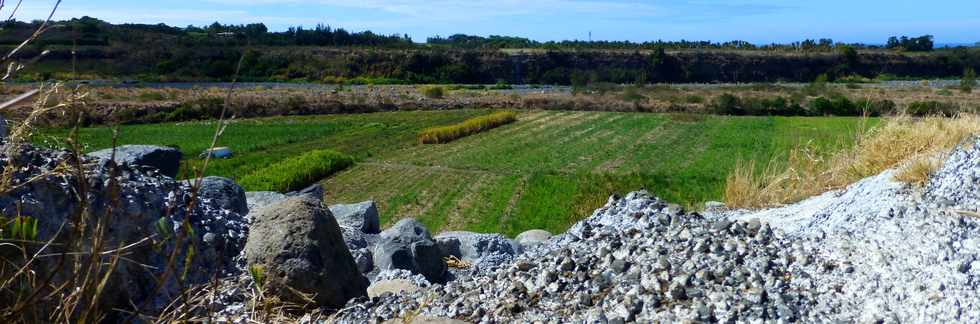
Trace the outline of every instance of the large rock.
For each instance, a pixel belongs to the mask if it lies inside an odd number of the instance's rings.
[[[367,279],[362,276],[343,240],[339,226],[319,199],[309,196],[295,196],[253,213],[253,222],[245,249],[247,264],[251,267],[258,267],[264,270],[266,280],[264,290],[284,300],[305,305],[305,298],[296,292],[307,294],[313,298],[317,305],[336,309],[341,307],[350,299],[366,295]]]
[[[420,223],[414,219],[403,219],[390,228],[381,233],[379,242],[374,248],[373,254],[375,266],[380,270],[403,269],[422,275],[431,282],[445,282],[448,267],[440,250],[426,228]]]
[[[11,179],[25,185],[0,193],[0,214],[7,217],[19,215],[30,216],[38,221],[38,240],[53,240],[46,253],[89,251],[92,243],[87,237],[77,246],[71,245],[71,250],[62,250],[72,239],[74,225],[62,229],[62,224],[78,219],[81,208],[86,207],[92,219],[106,220],[103,228],[107,234],[102,246],[106,250],[134,244],[124,251],[125,259],[119,261],[103,289],[102,309],[111,318],[119,318],[132,310],[133,305],[142,305],[141,313],[152,314],[179,297],[184,287],[207,283],[217,275],[235,274],[238,270],[235,260],[244,245],[247,228],[242,215],[201,197],[194,197],[186,183],[127,164],[119,165],[115,170],[105,163],[97,163],[91,158],[83,157],[83,178],[74,172],[52,172],[70,161],[71,155],[67,152],[38,149],[26,145],[0,153],[0,167],[11,169]],[[34,270],[40,278],[54,274],[54,285],[62,284],[62,278],[67,278],[71,267],[58,266],[57,257],[38,259]],[[79,197],[76,185],[86,184],[87,195]],[[153,238],[153,244],[135,244],[147,238]],[[168,265],[171,254],[181,261]],[[193,245],[195,253],[186,254],[188,245]],[[10,246],[0,246],[0,255]],[[87,229],[91,233],[94,222]],[[163,276],[169,270],[170,276]]]
[[[553,236],[550,232],[538,229],[534,229],[523,232],[516,237],[515,240],[522,249],[529,249],[540,245],[545,242]]]
[[[347,227],[358,228],[362,233],[375,234],[380,233],[380,224],[378,210],[374,201],[368,201],[355,204],[340,204],[329,206],[330,210],[341,226]]]
[[[490,266],[509,261],[520,252],[520,247],[514,242],[499,234],[483,234],[461,231],[449,232],[438,234],[435,239],[444,257],[453,256],[473,265],[486,266]],[[484,264],[480,264],[484,261],[488,261]]]
[[[174,179],[178,174],[182,153],[178,150],[174,148],[148,145],[124,145],[115,148],[115,160],[117,164],[126,164],[136,166],[144,166],[156,168],[163,174]],[[112,158],[113,150],[111,148],[90,153],[89,156],[107,160]]]
[[[247,215],[249,211],[244,189],[229,178],[217,177],[212,176],[203,178],[198,192],[200,197],[204,199],[208,199],[215,205],[221,208],[236,212],[241,215]]]

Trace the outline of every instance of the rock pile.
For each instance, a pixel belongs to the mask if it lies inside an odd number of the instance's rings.
[[[131,310],[134,305],[141,306],[143,312],[153,312],[169,304],[184,287],[207,282],[215,276],[231,275],[240,271],[236,259],[245,243],[247,233],[243,205],[232,209],[216,201],[245,201],[243,190],[231,181],[220,181],[212,185],[207,199],[198,198],[192,210],[188,208],[194,198],[188,183],[176,181],[165,174],[176,173],[157,162],[170,158],[169,148],[142,147],[121,149],[123,161],[116,169],[100,154],[81,157],[83,173],[65,172],[62,166],[69,165],[74,158],[69,152],[41,149],[25,145],[6,149],[0,159],[0,167],[10,171],[12,189],[0,194],[0,211],[5,217],[28,216],[38,220],[38,239],[55,239],[48,253],[56,256],[69,238],[75,220],[87,205],[86,219],[106,221],[106,250],[130,245],[124,253],[126,262],[119,262],[104,291],[105,306]],[[68,267],[55,267],[58,257],[39,260],[36,271],[67,271]],[[183,276],[161,276],[174,252],[180,262],[173,263],[173,272]],[[188,256],[186,246],[196,245],[196,252]],[[85,186],[85,195],[80,196],[79,186]],[[82,252],[92,247],[81,245]],[[185,231],[185,221],[192,231]],[[178,235],[188,232],[194,235]]]
[[[473,274],[447,283],[409,293],[385,294],[363,302],[362,306],[341,314],[344,322],[381,321],[402,317],[424,304],[420,311],[426,315],[462,319],[477,322],[522,322],[547,321],[559,318],[565,321],[650,321],[671,322],[680,321],[797,320],[809,305],[805,296],[791,286],[790,279],[799,274],[797,264],[815,262],[813,254],[796,255],[789,244],[775,236],[768,226],[758,221],[740,222],[709,219],[696,214],[685,214],[663,202],[644,193],[634,193],[623,199],[614,200],[590,218],[577,224],[568,232],[523,255],[500,269]]]

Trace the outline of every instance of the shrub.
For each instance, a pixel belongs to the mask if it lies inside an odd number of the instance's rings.
[[[703,96],[697,95],[687,95],[684,99],[685,103],[696,104],[700,104],[705,102],[705,98]]]
[[[637,102],[646,101],[648,98],[640,93],[639,87],[634,86],[630,86],[625,88],[621,96],[622,100],[629,102]]]
[[[814,95],[812,96],[823,94],[827,91],[828,75],[826,74],[820,74],[814,81],[803,88],[803,92],[808,95]]]
[[[446,93],[446,89],[441,86],[426,86],[421,89],[422,94],[427,98],[434,99],[440,99],[444,97]]]
[[[975,70],[971,68],[967,68],[964,72],[963,78],[961,79],[960,86],[960,90],[965,93],[971,93],[973,89],[977,85],[976,78]]]
[[[948,117],[955,116],[959,111],[959,106],[953,103],[948,102],[930,101],[917,101],[909,104],[905,113],[914,116],[934,116],[939,115]]]
[[[141,93],[138,97],[140,101],[146,102],[153,101],[162,101],[166,99],[166,97],[163,93],[152,91],[154,92],[145,92]]]
[[[498,82],[493,86],[489,89],[496,90],[509,90],[514,88],[504,80],[498,80]]]
[[[737,96],[727,93],[726,93],[716,98],[712,104],[712,109],[716,114],[727,115],[743,115],[744,111],[741,106],[741,100]]]
[[[795,116],[806,115],[805,111],[799,104],[791,102],[790,100],[783,97],[761,98],[750,98],[742,99],[742,108],[747,115],[766,116],[772,115],[783,116]]]
[[[458,124],[448,126],[429,128],[422,131],[418,134],[419,143],[424,144],[432,144],[447,143],[460,138],[511,123],[517,120],[517,114],[513,112],[499,112],[488,115],[472,118]]]
[[[864,107],[861,107],[856,103],[847,98],[848,97],[838,95],[831,98],[819,97],[811,100],[809,107],[811,114],[818,115],[851,116],[859,116],[864,114]]]
[[[329,150],[315,150],[273,164],[255,171],[239,179],[240,185],[250,191],[269,191],[286,192],[298,190],[309,185],[332,175],[353,165],[353,157]]]

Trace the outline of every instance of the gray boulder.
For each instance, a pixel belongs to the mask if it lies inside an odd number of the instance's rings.
[[[37,220],[38,240],[54,240],[46,252],[55,255],[64,252],[89,251],[92,241],[87,238],[65,250],[74,233],[61,225],[78,217],[77,212],[84,206],[93,217],[106,220],[104,229],[107,234],[102,248],[106,250],[126,246],[150,237],[154,237],[154,244],[137,244],[125,249],[124,256],[106,282],[99,307],[109,316],[127,316],[121,314],[133,312],[134,305],[142,306],[140,313],[151,314],[161,309],[180,296],[183,287],[207,283],[215,277],[237,273],[236,259],[245,243],[247,227],[242,215],[201,197],[194,197],[188,185],[156,172],[148,172],[143,168],[122,164],[115,168],[88,157],[83,157],[84,173],[51,173],[72,159],[67,152],[46,150],[24,145],[0,152],[0,166],[10,168],[12,181],[26,184],[0,194],[0,215],[10,217],[18,215],[29,216]],[[52,285],[63,285],[72,267],[59,266],[56,258],[44,258],[31,268],[40,277],[53,277]],[[87,195],[79,197],[73,185],[87,185]],[[168,269],[168,261],[173,254],[179,262],[171,264],[173,268]],[[195,245],[195,253],[188,255],[186,246]],[[0,255],[11,248],[0,246]],[[171,276],[163,276],[169,269]]]
[[[246,192],[245,195],[247,206],[250,212],[255,212],[267,206],[274,204],[287,198],[287,196],[283,194],[269,191],[270,192]]]
[[[374,201],[368,201],[355,204],[340,204],[329,206],[331,212],[337,220],[340,225],[344,227],[350,227],[360,229],[362,233],[375,234],[380,233],[380,224],[378,210]]]
[[[198,194],[200,198],[209,200],[218,207],[236,212],[241,215],[247,215],[249,211],[244,189],[229,178],[217,177],[212,176],[203,178]]]
[[[178,150],[174,148],[148,145],[124,145],[116,148],[115,158],[116,164],[126,164],[136,166],[144,166],[156,168],[163,174],[174,179],[178,174],[182,153]],[[87,154],[90,156],[106,160],[112,159],[113,149],[109,148]]]
[[[289,198],[255,213],[245,250],[246,260],[249,267],[258,267],[264,270],[266,279],[264,290],[284,300],[302,305],[307,303],[298,292],[311,296],[318,306],[338,309],[347,303],[350,299],[366,295],[367,279],[362,276],[350,252],[344,244],[339,226],[320,200],[307,196],[298,196]]]
[[[413,219],[403,219],[387,230],[383,231],[380,235],[380,240],[374,248],[373,254],[375,266],[380,270],[403,269],[423,276],[431,282],[445,282],[448,268],[440,250],[426,228],[420,223]]]
[[[484,266],[492,265],[507,261],[520,252],[520,247],[514,242],[499,234],[482,234],[470,232],[457,231],[442,233],[435,237],[438,246],[444,257],[453,256],[473,265]],[[485,261],[489,261],[488,264],[481,264]]]
[[[516,243],[526,250],[540,245],[552,237],[551,233],[543,230],[537,229],[526,231],[518,235],[515,239]]]

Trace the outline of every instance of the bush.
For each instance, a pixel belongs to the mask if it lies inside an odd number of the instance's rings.
[[[472,118],[458,124],[448,126],[429,128],[422,131],[418,134],[419,143],[424,144],[434,144],[447,143],[460,138],[511,123],[516,121],[517,114],[513,112],[499,112],[488,115]]]
[[[497,80],[499,81],[493,86],[489,89],[496,90],[509,90],[513,89],[513,87],[505,81],[501,80]]]
[[[255,171],[239,179],[239,184],[247,190],[252,191],[269,191],[286,192],[299,190],[309,185],[332,175],[353,165],[353,157],[329,150],[315,150],[276,163]]]
[[[821,97],[816,98],[811,101],[809,106],[810,114],[815,115],[854,116],[861,116],[865,115],[872,116],[879,116],[896,112],[896,104],[890,100],[863,100],[853,101],[844,96],[837,95],[831,98]]]
[[[153,101],[162,101],[166,99],[166,97],[163,93],[152,91],[154,92],[145,92],[141,93],[138,97],[140,101],[146,102]]]
[[[631,86],[625,88],[622,94],[621,99],[628,102],[639,102],[646,101],[648,98],[640,93],[639,87],[635,86]]]
[[[963,78],[961,79],[960,86],[960,90],[965,93],[971,93],[973,89],[977,84],[976,79],[976,75],[975,71],[971,68],[967,68],[964,72]]]
[[[705,98],[703,96],[697,95],[687,95],[684,99],[685,103],[696,104],[700,104],[705,102]]]
[[[744,115],[744,111],[741,106],[741,100],[737,96],[727,93],[726,93],[716,98],[712,104],[713,111],[717,114],[724,115]]]
[[[444,97],[446,93],[446,89],[441,86],[426,86],[421,89],[422,94],[427,98],[434,99],[440,99]]]
[[[806,115],[806,111],[797,103],[793,102],[789,99],[782,97],[774,97],[772,98],[747,98],[742,100],[743,108],[748,115],[765,116],[775,115],[778,116],[799,116]]]
[[[939,115],[947,117],[955,116],[960,111],[959,106],[953,103],[934,101],[917,101],[909,104],[905,113],[914,116],[935,116]]]

